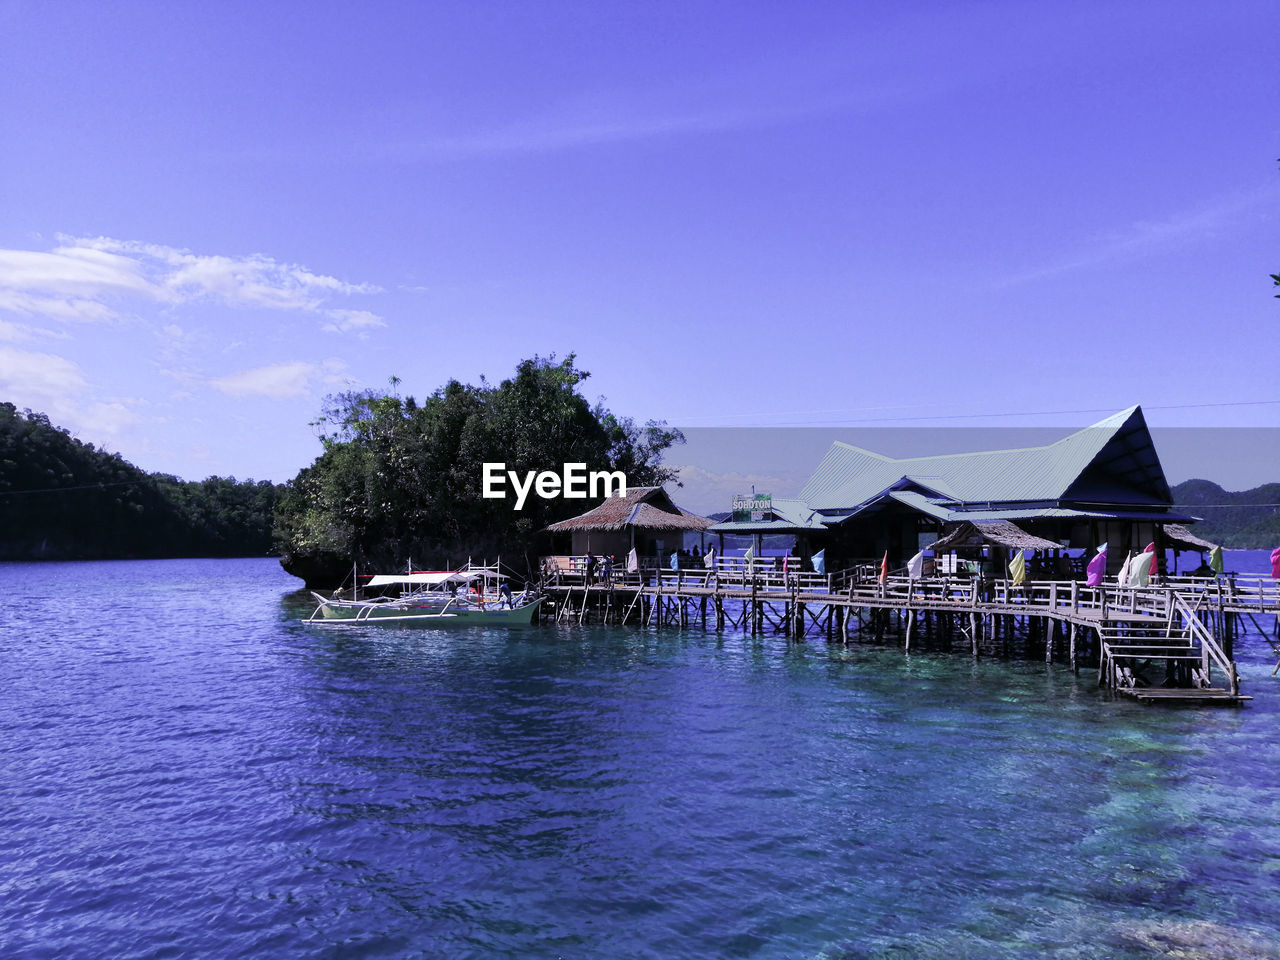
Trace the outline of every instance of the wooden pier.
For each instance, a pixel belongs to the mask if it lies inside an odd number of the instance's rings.
[[[1241,617],[1250,617],[1263,635],[1258,617],[1280,617],[1280,594],[1271,578],[1179,578],[1148,587],[1088,587],[1075,580],[1034,581],[1015,586],[1009,580],[889,576],[882,583],[870,568],[862,567],[831,575],[781,571],[740,561],[706,570],[655,570],[588,585],[582,576],[558,574],[543,585],[551,600],[551,616],[559,622],[736,629],[752,636],[774,633],[797,643],[816,635],[830,642],[900,642],[907,651],[919,646],[952,648],[962,643],[973,656],[1043,653],[1045,662],[1066,662],[1077,672],[1083,667],[1097,668],[1099,685],[1146,702],[1239,703],[1251,698],[1241,695],[1232,650]],[[1280,658],[1280,641],[1270,642]]]

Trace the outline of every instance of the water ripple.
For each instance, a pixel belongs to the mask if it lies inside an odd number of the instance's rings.
[[[1253,704],[1242,711],[1178,711],[1113,702],[1066,669],[862,647],[840,648],[689,631],[308,629],[296,622],[310,607],[271,561],[175,561],[158,563],[11,565],[0,569],[8,598],[0,686],[0,940],[5,958],[320,957],[1152,957],[1274,957],[1280,908],[1280,835],[1274,830],[1280,697],[1260,640],[1238,651]]]

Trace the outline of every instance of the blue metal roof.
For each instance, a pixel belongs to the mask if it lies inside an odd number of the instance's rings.
[[[767,521],[725,521],[717,523],[707,529],[709,533],[732,533],[736,534],[757,533],[784,533],[826,529],[823,518],[802,500],[793,498],[782,498],[772,497],[770,507],[775,519]]]
[[[842,442],[834,442],[800,493],[800,498],[816,510],[827,512],[851,510],[878,498],[892,489],[920,488],[932,496],[958,505],[1071,501],[1102,505],[1128,504],[1154,506],[1171,503],[1171,495],[1140,408],[1134,406],[1047,446],[895,460]]]

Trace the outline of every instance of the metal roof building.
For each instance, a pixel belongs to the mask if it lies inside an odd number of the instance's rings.
[[[884,551],[901,560],[960,523],[1012,522],[1042,542],[1074,547],[1093,547],[1106,540],[1112,544],[1111,556],[1123,559],[1125,551],[1160,541],[1162,526],[1195,520],[1173,512],[1170,490],[1140,407],[1134,406],[1045,446],[896,459],[841,442],[834,442],[798,495],[823,522],[840,552],[850,556],[877,557]]]

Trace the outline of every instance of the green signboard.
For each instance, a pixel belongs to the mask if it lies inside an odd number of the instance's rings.
[[[734,498],[732,509],[732,522],[765,522],[770,521],[774,518],[771,506],[771,494],[755,494],[750,496],[740,495]]]

